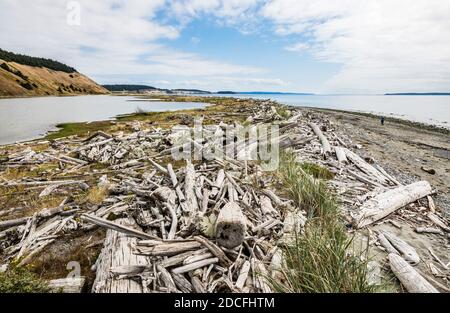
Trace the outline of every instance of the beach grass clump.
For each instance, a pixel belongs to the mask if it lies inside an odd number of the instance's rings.
[[[301,165],[302,169],[307,173],[311,175],[315,178],[321,179],[328,180],[332,179],[334,176],[334,174],[326,168],[314,163],[306,162],[302,162]]]
[[[291,111],[289,110],[284,106],[278,106],[276,109],[277,113],[284,119],[287,119],[291,117]]]
[[[278,173],[282,182],[283,186],[292,200],[294,201],[299,208],[307,212],[309,217],[327,217],[330,215],[334,215],[339,213],[336,199],[329,191],[324,180],[315,178],[314,175],[309,174],[304,168],[306,168],[310,171],[312,167],[304,163],[297,162],[295,155],[290,152],[281,152],[280,161]]]
[[[15,262],[11,262],[5,272],[0,272],[0,293],[45,293],[50,291],[47,282],[41,279],[26,266],[18,266]]]
[[[283,248],[284,263],[281,269],[285,280],[281,281],[267,278],[275,291],[279,292],[302,293],[361,293],[374,292],[376,288],[367,282],[367,262],[364,254],[368,251],[354,252],[352,248],[352,238],[348,238],[344,225],[341,221],[339,207],[335,197],[328,189],[324,181],[313,177],[304,170],[302,164],[296,161],[295,154],[288,152],[283,152],[280,159],[279,175],[291,198],[299,208],[306,210],[308,214],[308,219],[303,233],[296,234],[295,239]]]

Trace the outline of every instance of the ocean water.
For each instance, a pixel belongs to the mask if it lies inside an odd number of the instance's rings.
[[[288,94],[234,94],[230,95],[218,95],[245,98],[271,99],[281,103],[296,106],[300,106],[324,108],[371,113],[379,115],[396,117],[419,122],[450,128],[450,96],[404,96],[366,95],[310,95]]]

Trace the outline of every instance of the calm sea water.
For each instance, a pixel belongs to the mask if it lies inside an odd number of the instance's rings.
[[[135,112],[139,109],[147,111],[164,111],[205,107],[203,103],[190,103],[147,101],[132,101],[136,98],[120,96],[78,96],[76,97],[52,97],[9,99],[0,99],[0,144],[9,143],[37,138],[43,135],[57,124],[67,122],[84,122],[111,119],[118,115]],[[388,116],[392,116],[450,128],[450,96],[394,96],[372,95],[278,95],[244,94],[235,94],[231,95],[221,95],[245,98],[272,99],[284,104],[365,112]]]
[[[97,95],[95,96],[55,97],[19,98],[11,99],[0,99],[0,144],[13,143],[13,142],[34,139],[44,135],[48,131],[54,129],[55,125],[59,123],[72,122],[86,122],[111,119],[120,114],[132,113],[138,110],[151,111],[164,111],[197,108],[205,107],[205,104],[188,102],[184,103],[176,102],[142,101],[132,101],[136,98],[120,96],[113,96]]]
[[[235,94],[231,95],[220,95],[245,98],[271,99],[288,105],[325,108],[372,113],[379,115],[391,116],[444,127],[450,128],[450,96],[395,96],[373,95],[299,95],[291,94],[287,95],[249,94]]]

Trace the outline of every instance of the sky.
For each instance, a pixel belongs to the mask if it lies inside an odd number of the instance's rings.
[[[213,91],[223,90],[246,91],[267,91],[362,94],[393,92],[450,92],[450,0],[444,0],[171,0],[0,0],[0,48],[18,53],[55,59],[71,66],[102,84],[145,84],[163,88],[195,88]]]

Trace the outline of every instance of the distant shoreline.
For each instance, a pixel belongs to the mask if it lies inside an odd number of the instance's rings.
[[[434,93],[387,93],[383,95],[390,96],[450,96],[450,93],[432,92]]]
[[[445,127],[436,125],[419,122],[407,119],[397,118],[395,117],[385,116],[385,122],[391,122],[412,127],[419,129],[423,129],[431,131],[450,135],[450,128]],[[344,110],[324,108],[308,107],[304,106],[303,108],[307,108],[313,110],[321,111],[325,111],[344,113],[363,116],[378,119],[380,118],[380,116],[372,113],[370,113],[355,111]]]

